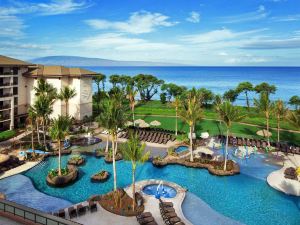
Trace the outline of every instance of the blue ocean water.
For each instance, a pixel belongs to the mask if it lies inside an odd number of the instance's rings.
[[[143,165],[138,166],[136,174],[136,180],[153,179],[161,179],[170,181],[179,184],[198,197],[213,209],[220,213],[237,221],[250,225],[263,225],[267,224],[274,225],[280,224],[291,225],[300,225],[300,197],[296,197],[285,195],[273,189],[267,185],[265,178],[270,172],[279,168],[275,166],[265,167],[264,155],[258,155],[240,164],[242,174],[230,177],[221,177],[213,176],[204,169],[187,168],[182,166],[172,165],[162,168],[153,167],[151,162],[147,162]],[[57,157],[50,157],[43,163],[24,173],[24,175],[30,178],[37,189],[43,193],[75,203],[85,201],[90,195],[108,193],[113,187],[112,176],[106,183],[94,183],[90,182],[90,177],[96,172],[100,170],[106,170],[112,173],[112,165],[105,163],[103,159],[97,159],[93,157],[86,157],[87,163],[80,167],[80,173],[79,180],[72,185],[62,189],[50,187],[46,184],[45,178],[49,169],[57,167]],[[131,163],[122,160],[117,162],[118,180],[118,186],[123,187],[131,184]],[[200,224],[198,216],[196,208],[189,219],[196,225]],[[187,211],[190,207],[187,201],[183,206],[183,212]],[[62,156],[62,163],[66,166],[68,156]]]
[[[236,87],[238,83],[245,81],[249,81],[255,85],[264,82],[276,85],[277,89],[277,93],[270,97],[274,99],[280,98],[285,101],[288,101],[291,96],[295,95],[299,95],[300,89],[300,67],[87,67],[88,69],[106,74],[108,76],[115,74],[124,74],[132,76],[142,73],[145,74],[152,74],[163,80],[185,86],[189,88],[194,87],[199,88],[204,87],[210,89],[215,93],[222,94],[227,90]],[[236,104],[244,104],[243,98],[245,98],[242,94]],[[256,97],[254,93],[250,93],[250,98]],[[94,86],[94,91],[96,90],[96,86]],[[109,83],[106,87],[110,87]]]

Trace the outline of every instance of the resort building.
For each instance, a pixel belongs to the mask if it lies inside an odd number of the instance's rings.
[[[55,87],[59,93],[62,87],[68,86],[76,90],[76,96],[69,101],[69,115],[77,120],[82,120],[84,117],[92,115],[92,77],[98,73],[79,68],[69,68],[62,66],[54,66],[36,65],[26,62],[4,56],[0,56],[0,130],[13,129],[16,122],[24,123],[27,115],[28,107],[33,103],[35,98],[36,98],[34,88],[36,86],[38,79],[44,79]],[[59,100],[55,100],[52,117],[56,117],[58,115],[66,115],[66,107],[64,102]]]

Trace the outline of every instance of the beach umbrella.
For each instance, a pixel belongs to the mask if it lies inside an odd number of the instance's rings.
[[[203,139],[207,139],[209,137],[209,133],[207,132],[202,132],[200,137]]]
[[[160,126],[161,124],[159,121],[155,120],[149,123],[151,124],[149,125],[154,126]]]
[[[214,152],[208,148],[204,147],[200,147],[196,149],[198,150],[196,151],[199,151],[201,153],[210,154],[210,155],[214,154]]]
[[[138,119],[133,122],[136,124],[138,124],[145,123],[145,121],[141,119]]]
[[[125,126],[128,126],[126,127],[131,126],[133,125],[133,122],[129,121],[128,120],[125,124]]]
[[[273,136],[272,135],[272,133],[267,131],[268,130],[263,129],[263,130],[256,131],[258,132],[256,134],[260,136],[267,137]]]
[[[147,123],[145,121],[144,123],[140,123],[139,126],[139,127],[143,128],[147,128],[151,126]]]

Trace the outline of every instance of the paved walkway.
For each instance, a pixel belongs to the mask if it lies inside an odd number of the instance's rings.
[[[0,225],[21,225],[23,224],[14,221],[2,216],[0,216]]]
[[[35,161],[37,162],[27,162],[24,164],[15,168],[9,170],[4,172],[4,173],[0,175],[0,179],[1,179],[11,176],[21,173],[30,169],[40,163],[40,161]]]

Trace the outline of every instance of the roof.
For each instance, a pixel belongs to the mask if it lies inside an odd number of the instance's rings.
[[[12,58],[2,55],[0,55],[0,66],[25,66],[34,65],[32,64],[27,62]]]
[[[49,66],[41,65],[38,65],[31,67],[28,72],[27,72],[22,75],[29,77],[77,77],[83,77],[81,76],[89,77],[97,75],[98,73],[84,69],[80,68],[70,68],[62,66]]]

